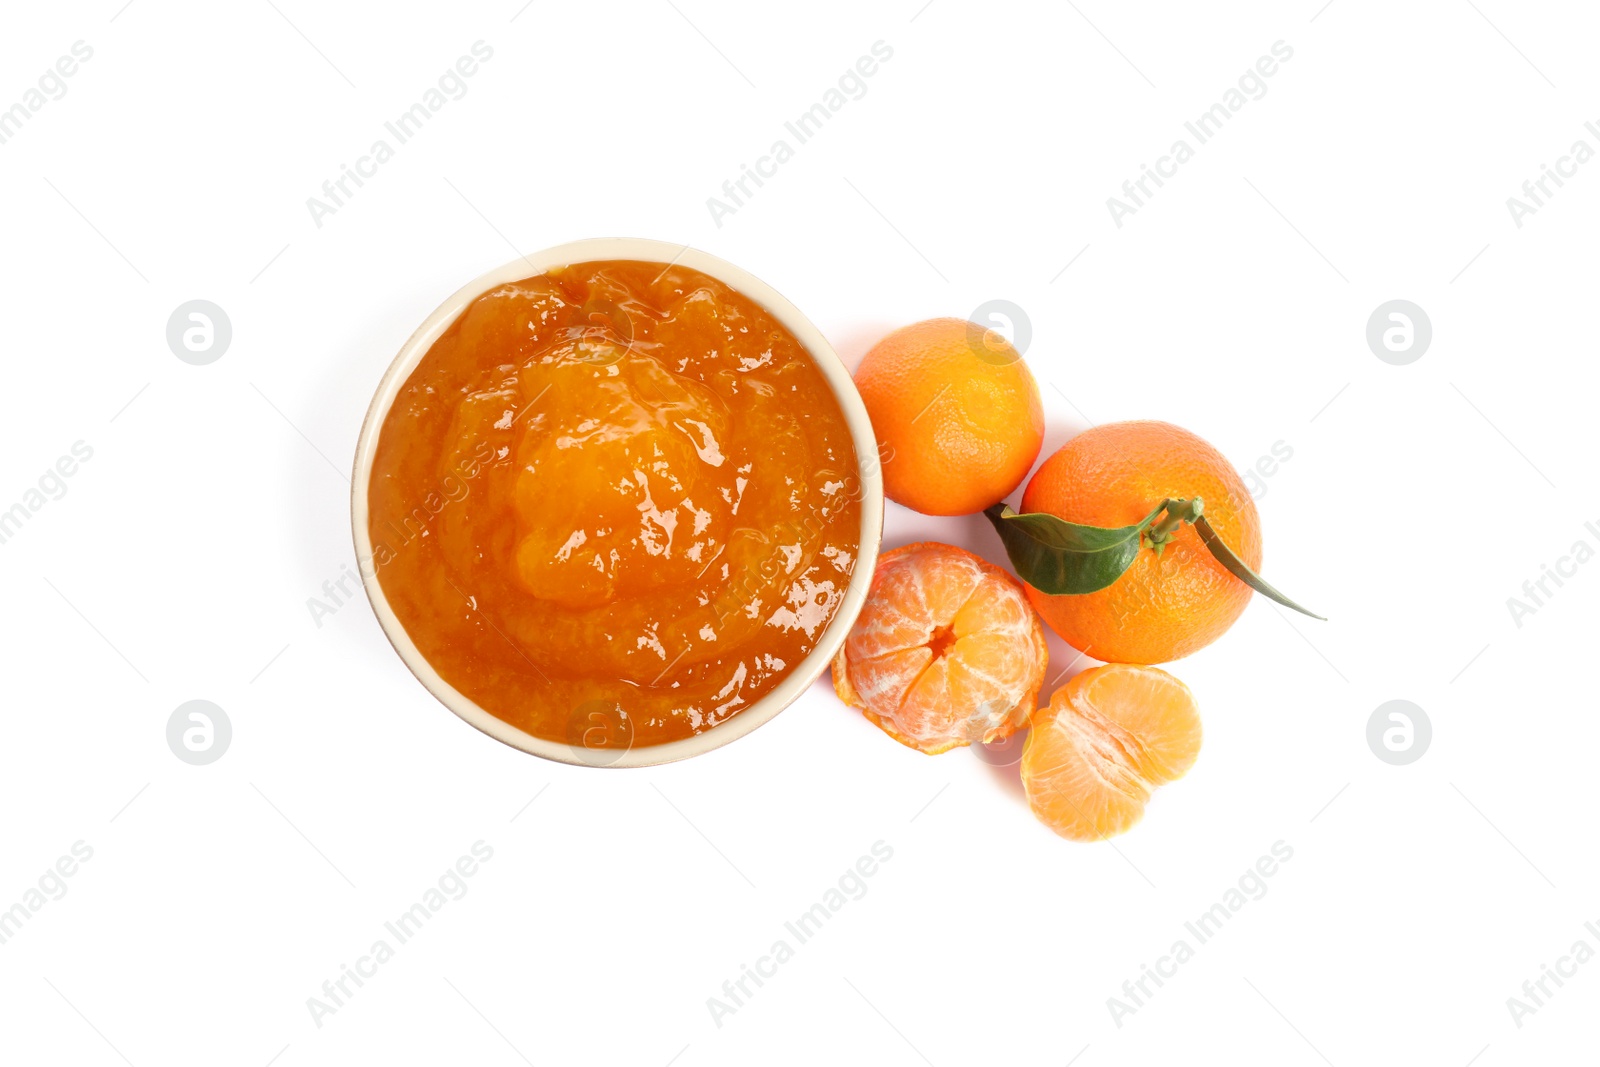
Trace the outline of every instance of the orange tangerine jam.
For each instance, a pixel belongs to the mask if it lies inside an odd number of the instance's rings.
[[[639,261],[598,261],[573,265],[498,287],[477,298],[428,351],[402,388],[382,423],[369,486],[369,529],[377,578],[392,609],[421,653],[445,681],[495,716],[537,737],[584,747],[661,744],[703,732],[741,712],[776,686],[819,641],[849,585],[861,531],[857,457],[844,416],[823,374],[799,341],[757,303],[698,270]]]

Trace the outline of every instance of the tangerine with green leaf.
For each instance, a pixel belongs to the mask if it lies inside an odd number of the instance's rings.
[[[1046,513],[1085,527],[1122,528],[1143,524],[1163,501],[1203,500],[1203,514],[1213,530],[1251,571],[1260,572],[1262,553],[1261,524],[1252,497],[1237,472],[1221,453],[1197,435],[1163,421],[1131,421],[1097,426],[1077,436],[1041,464],[1023,492],[1022,513]],[[1253,592],[1213,554],[1189,520],[1177,521],[1170,515],[1136,535],[1137,552],[1119,578],[1093,592],[1052,596],[1028,584],[1026,592],[1037,613],[1070,645],[1099,661],[1157,665],[1182,658],[1212,643],[1239,619]]]

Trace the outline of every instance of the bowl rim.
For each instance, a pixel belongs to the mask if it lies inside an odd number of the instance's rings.
[[[359,574],[380,627],[406,667],[436,699],[465,722],[508,746],[539,757],[576,766],[637,767],[658,765],[710,752],[751,733],[797,700],[829,666],[864,604],[881,544],[884,503],[881,467],[874,430],[851,375],[821,331],[784,295],[743,268],[688,245],[641,238],[594,238],[561,244],[513,259],[472,279],[443,301],[408,338],[379,381],[356,442],[352,482],[351,520]],[[744,711],[702,733],[663,744],[592,750],[538,737],[496,717],[444,680],[423,656],[395,614],[377,578],[368,523],[368,495],[377,442],[385,420],[403,386],[432,345],[476,298],[497,286],[543,274],[555,268],[599,260],[634,260],[690,267],[717,279],[759,304],[795,336],[821,370],[845,418],[856,451],[861,510],[857,557],[842,602],[816,645],[779,684]]]

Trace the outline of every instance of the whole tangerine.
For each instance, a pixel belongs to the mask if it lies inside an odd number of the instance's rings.
[[[1044,433],[1043,409],[1037,384],[1016,349],[996,331],[958,318],[935,318],[898,329],[877,343],[864,357],[854,377],[878,438],[886,496],[898,503],[927,515],[950,516],[976,513],[1004,498],[1019,485],[1038,456]]]

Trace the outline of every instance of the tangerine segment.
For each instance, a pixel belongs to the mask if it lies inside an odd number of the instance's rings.
[[[839,697],[901,743],[928,754],[1008,737],[1022,726],[1035,704],[1048,661],[1043,629],[1017,582],[1000,569],[957,547],[929,542],[895,548],[880,557],[865,605],[833,664],[833,681]]]
[[[1035,714],[1021,764],[1022,780],[1034,815],[1061,836],[1083,842],[1123,833],[1139,821],[1154,788],[1183,776],[1195,762],[1201,746],[1202,730],[1196,701],[1186,684],[1159,668],[1111,663],[1082,673],[1052,694],[1049,705]]]

